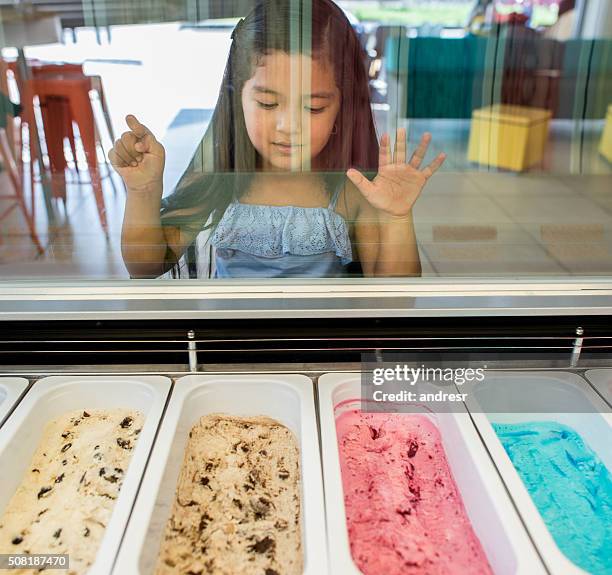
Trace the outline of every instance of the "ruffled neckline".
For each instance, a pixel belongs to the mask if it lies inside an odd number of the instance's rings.
[[[352,261],[352,251],[347,224],[344,218],[330,207],[275,206],[259,204],[247,204],[233,201],[226,210],[211,239],[216,248],[234,249],[262,257],[279,257],[285,254],[310,255],[333,252],[341,259],[343,266]]]

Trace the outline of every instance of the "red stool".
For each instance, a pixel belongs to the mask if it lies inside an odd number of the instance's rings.
[[[34,94],[26,94],[26,87],[24,84],[17,61],[7,62],[8,68],[12,73],[15,80],[20,97],[24,106],[22,117],[22,123],[28,127],[30,139],[30,154],[32,164],[37,158],[36,146],[32,146],[33,138],[37,135],[34,133],[35,123],[34,107],[27,104],[32,101]],[[64,70],[71,73],[77,73],[83,75],[83,70],[81,65],[77,64],[43,64],[39,59],[28,59],[27,64],[33,77],[51,74],[57,74]],[[62,136],[69,138],[74,157],[76,160],[76,152],[72,127],[68,119]],[[65,115],[64,109],[59,107],[50,112],[55,115],[60,114]]]
[[[29,63],[33,79],[24,83],[19,74],[15,63],[10,63],[24,104],[23,122],[29,127],[30,143],[36,136],[36,122],[34,110],[34,97],[37,96],[42,117],[47,153],[52,176],[53,195],[66,202],[66,187],[65,170],[68,166],[64,152],[64,138],[69,140],[76,171],[79,174],[73,122],[78,125],[96,199],[99,215],[105,232],[107,232],[103,195],[99,189],[102,179],[97,160],[96,147],[99,143],[107,168],[107,172],[104,177],[108,178],[115,193],[116,189],[97,130],[89,96],[90,91],[97,94],[110,138],[114,142],[114,134],[100,76],[85,76],[82,64],[56,63],[45,63],[33,59]],[[33,164],[37,157],[36,146],[30,145],[32,187],[34,184],[34,175]],[[74,86],[81,93],[72,97],[71,91]],[[94,140],[93,148],[90,141],[92,133]],[[86,106],[87,110],[79,110],[79,106]],[[84,96],[86,92],[87,104]]]
[[[86,77],[90,79],[91,83],[91,91],[97,95],[102,111],[105,120],[106,128],[112,142],[115,140],[114,133],[103,89],[101,77],[93,75],[89,76],[85,76],[82,64],[58,63],[44,63],[36,60],[31,66],[32,74],[34,78],[46,78],[56,76],[60,76],[64,77],[69,76]],[[74,135],[72,128],[72,119],[70,115],[70,109],[67,101],[61,97],[56,99],[50,99],[47,104],[50,115],[60,114],[62,118],[62,125],[66,125],[62,131],[61,138],[51,138],[55,143],[65,137],[69,140],[76,170],[79,171],[78,164],[76,157],[76,149]],[[59,160],[59,154],[57,156]]]
[[[97,145],[96,126],[89,93],[92,88],[92,81],[88,76],[68,75],[52,75],[54,76],[36,77],[24,83],[24,91],[28,98],[26,106],[33,109],[33,95],[38,96],[43,118],[43,123],[52,173],[55,181],[61,183],[60,194],[65,199],[65,172],[66,162],[63,150],[63,137],[66,133],[67,127],[66,114],[54,114],[53,110],[66,105],[61,100],[67,102],[70,118],[70,123],[74,122],[78,126],[82,144],[90,174],[100,220],[104,231],[108,231],[102,185],[97,158]],[[47,105],[51,100],[51,108]]]
[[[76,146],[68,102],[62,98],[50,98],[47,104],[48,116],[56,119],[61,126],[61,130],[57,132],[49,127],[50,137],[46,145],[55,147],[59,141],[61,148],[61,161],[59,155],[54,151],[54,156],[56,163],[55,168],[62,169],[57,164],[58,159],[64,170],[67,166],[63,153],[63,139],[68,138],[76,170],[79,171],[76,152]],[[75,64],[63,63],[59,64],[51,63],[44,63],[36,61],[29,64],[33,78],[44,78],[50,76],[65,74],[75,74],[80,76],[84,76],[83,68],[81,64]],[[43,124],[47,131],[47,126],[43,120]]]

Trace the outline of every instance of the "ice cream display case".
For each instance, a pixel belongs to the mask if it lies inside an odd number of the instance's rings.
[[[395,574],[466,573],[521,574],[612,573],[612,545],[612,286],[607,282],[436,282],[423,279],[413,284],[395,282],[207,283],[172,282],[4,284],[0,289],[0,573],[33,573],[52,566],[60,573],[121,575],[184,574]]]

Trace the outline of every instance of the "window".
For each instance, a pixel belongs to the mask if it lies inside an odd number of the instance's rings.
[[[609,3],[554,0],[441,1],[221,0],[161,0],[139,5],[106,0],[33,3],[32,10],[15,5],[0,7],[2,53],[0,81],[0,276],[4,279],[97,279],[164,278],[225,279],[397,277],[417,281],[425,277],[552,278],[610,276],[612,269],[612,46]]]

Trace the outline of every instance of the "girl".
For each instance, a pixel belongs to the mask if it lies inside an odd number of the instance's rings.
[[[173,194],[161,200],[165,151],[152,133],[131,114],[126,119],[129,128],[116,143],[108,156],[127,187],[127,201],[122,234],[122,256],[132,277],[157,277],[173,267],[201,230],[209,229],[215,251],[216,277],[336,277],[348,274],[350,262],[356,262],[365,276],[409,276],[421,274],[411,210],[426,182],[444,161],[443,153],[422,168],[430,137],[427,133],[407,163],[405,130],[398,130],[393,154],[387,133],[377,142],[371,109],[363,50],[344,13],[330,0],[258,0],[252,12],[236,26],[215,112],[204,139]]]

